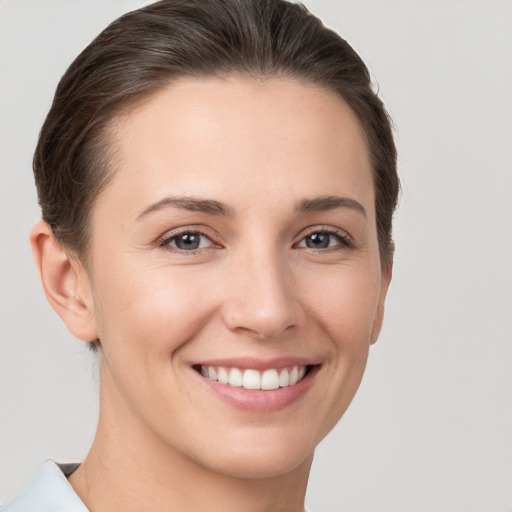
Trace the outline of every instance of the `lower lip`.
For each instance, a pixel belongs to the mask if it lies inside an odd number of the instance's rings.
[[[221,399],[231,405],[243,410],[258,412],[274,412],[286,408],[298,400],[310,387],[317,372],[320,368],[316,365],[303,379],[294,385],[280,388],[273,390],[248,390],[242,387],[237,387],[226,384],[222,384],[215,380],[209,379],[194,371],[204,383],[212,391]]]

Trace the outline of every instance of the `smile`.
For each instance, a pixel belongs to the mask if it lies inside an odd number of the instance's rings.
[[[249,358],[235,358],[197,363],[192,365],[192,369],[211,392],[223,401],[241,410],[248,411],[252,413],[265,414],[282,410],[297,401],[313,387],[322,366],[321,362],[292,357],[285,357],[265,361]]]
[[[242,387],[249,390],[274,390],[295,385],[303,379],[308,371],[308,366],[294,366],[286,368],[276,369],[267,369],[263,371],[259,371],[255,369],[246,369],[232,368],[221,366],[216,366],[200,365],[200,372],[203,376],[211,380],[233,387]]]

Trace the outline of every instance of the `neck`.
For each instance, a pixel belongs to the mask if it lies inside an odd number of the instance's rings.
[[[130,512],[142,510],[184,512],[224,512],[231,509],[240,512],[303,512],[305,493],[313,454],[286,474],[260,476],[232,475],[212,469],[169,446],[150,432],[146,426],[133,420],[128,409],[120,413],[121,396],[112,401],[102,395],[100,402],[100,414],[97,432],[91,449],[84,462],[69,478],[70,483],[90,511]]]
[[[275,477],[259,478],[238,478],[213,472],[199,466],[178,453],[171,455],[168,451],[165,458],[138,453],[137,445],[116,441],[115,446],[111,446],[107,434],[100,428],[90,451],[84,462],[69,478],[71,485],[91,512],[102,510],[130,512],[142,510],[163,511],[172,508],[173,512],[183,512],[193,510],[197,512],[224,512],[231,509],[240,512],[302,512],[308,476],[312,458],[289,473]]]

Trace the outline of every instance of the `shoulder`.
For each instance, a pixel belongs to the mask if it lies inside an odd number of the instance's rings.
[[[70,474],[79,465],[75,464],[67,464],[59,465],[52,460],[48,460],[39,472],[28,485],[23,492],[4,505],[0,507],[0,512],[88,512],[88,510],[73,489],[67,480],[66,475]]]

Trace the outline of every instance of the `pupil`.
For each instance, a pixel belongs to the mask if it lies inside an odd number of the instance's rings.
[[[330,240],[330,235],[327,233],[315,233],[307,237],[306,241],[306,245],[311,248],[328,248]]]
[[[200,241],[200,236],[192,233],[184,234],[179,236],[176,240],[176,246],[180,249],[189,250],[198,249]]]

